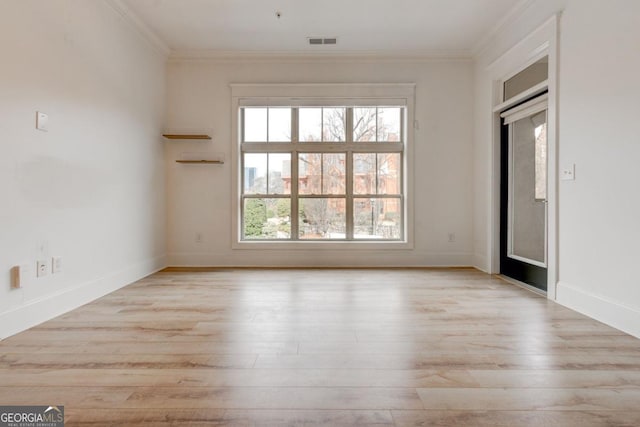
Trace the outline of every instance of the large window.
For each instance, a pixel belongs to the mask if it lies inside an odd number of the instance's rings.
[[[239,110],[240,168],[240,237],[244,241],[401,241],[405,239],[405,213],[403,168],[406,136],[406,108],[401,106],[367,105],[352,106],[338,105],[298,106],[242,106]]]

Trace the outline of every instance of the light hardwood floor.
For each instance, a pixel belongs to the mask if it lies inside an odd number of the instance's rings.
[[[159,272],[67,314],[0,342],[0,404],[64,404],[67,425],[250,426],[640,426],[640,341],[529,292],[471,269],[379,270],[220,270],[208,272]]]

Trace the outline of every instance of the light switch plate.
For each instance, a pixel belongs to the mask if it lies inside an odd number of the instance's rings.
[[[52,257],[52,273],[54,274],[61,273],[62,271],[62,257]]]
[[[36,114],[36,129],[43,131],[48,131],[48,115],[45,113],[37,111]]]

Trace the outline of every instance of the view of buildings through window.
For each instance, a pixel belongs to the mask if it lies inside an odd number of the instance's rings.
[[[241,131],[242,135],[242,235],[244,240],[399,240],[403,239],[403,186],[402,181],[403,145],[403,107],[244,107],[242,111]]]

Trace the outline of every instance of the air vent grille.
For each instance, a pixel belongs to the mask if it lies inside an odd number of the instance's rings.
[[[308,41],[310,45],[333,45],[337,44],[337,38],[335,37],[307,37]]]

